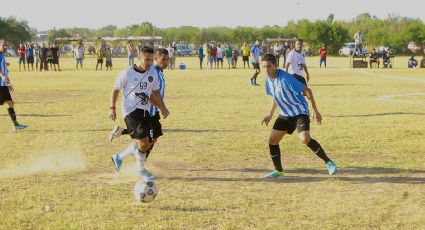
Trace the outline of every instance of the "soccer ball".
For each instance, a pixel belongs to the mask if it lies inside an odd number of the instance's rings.
[[[141,182],[137,182],[134,186],[134,196],[137,201],[142,201],[140,202],[146,203],[150,202],[154,200],[158,193],[158,189],[156,185],[153,181],[139,181]]]

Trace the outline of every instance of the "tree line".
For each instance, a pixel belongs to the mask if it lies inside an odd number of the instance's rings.
[[[330,14],[325,20],[321,20],[311,21],[306,19],[302,19],[297,21],[290,21],[284,26],[278,25],[259,27],[240,26],[233,28],[221,26],[204,28],[189,26],[185,26],[165,28],[160,28],[155,26],[149,22],[144,22],[121,28],[111,25],[106,26],[99,29],[79,28],[64,28],[58,29],[54,28],[48,32],[48,41],[53,42],[55,38],[62,37],[72,37],[77,35],[83,39],[109,36],[116,37],[141,36],[162,36],[163,40],[163,44],[168,44],[174,41],[187,43],[200,44],[211,42],[222,42],[236,44],[240,45],[244,42],[251,43],[258,39],[263,40],[270,38],[301,38],[305,40],[309,47],[313,50],[317,50],[323,42],[327,45],[329,53],[336,55],[345,42],[352,42],[354,33],[358,30],[362,31],[364,35],[365,45],[370,48],[382,45],[389,46],[397,53],[407,53],[407,44],[412,41],[419,45],[425,45],[425,24],[419,19],[391,15],[382,19],[367,13],[363,13],[349,21],[334,20],[334,15]],[[0,24],[0,35],[9,31],[13,31],[9,37],[15,41],[29,41],[33,35],[25,21],[18,21],[12,18],[4,19],[0,18],[0,23],[9,22],[9,27],[4,27]],[[20,26],[20,30],[16,30],[15,26]]]

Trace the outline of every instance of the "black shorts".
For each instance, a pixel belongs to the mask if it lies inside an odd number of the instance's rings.
[[[6,86],[0,86],[0,105],[3,105],[5,101],[12,101],[11,94],[10,96],[9,88]]]
[[[244,61],[249,61],[249,56],[243,56],[242,59]]]
[[[112,67],[112,61],[106,61],[106,65],[104,66],[108,67]]]
[[[162,128],[162,126],[160,122],[160,115],[158,111],[154,116],[150,118],[151,120],[152,131],[152,135],[153,139],[155,139],[163,135]]]
[[[99,63],[103,64],[103,59],[97,59],[97,63]]]
[[[127,115],[124,119],[125,122],[129,133],[132,139],[139,140],[143,139],[147,137],[152,138],[150,134],[152,127],[150,122],[150,118],[149,113],[147,110],[137,109],[136,110]]]
[[[287,117],[280,115],[279,116],[276,120],[273,126],[273,129],[276,130],[283,131],[287,131],[288,135],[293,133],[295,129],[297,129],[299,133],[303,131],[307,131],[310,130],[310,120],[309,116],[303,114],[292,117]]]
[[[302,83],[307,86],[307,83],[305,78],[299,75],[295,74],[292,75],[296,78],[296,79]]]
[[[252,63],[254,69],[256,69],[260,70],[260,66],[259,63]]]
[[[34,63],[34,57],[32,56],[28,56],[27,59],[27,63],[32,64]]]

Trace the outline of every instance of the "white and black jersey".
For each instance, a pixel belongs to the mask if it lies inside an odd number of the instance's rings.
[[[292,49],[287,55],[287,63],[290,64],[288,71],[291,74],[295,74],[304,77],[305,56],[305,54],[303,51],[299,52],[295,51],[295,49]]]
[[[150,106],[149,99],[152,94],[152,90],[159,90],[159,85],[157,73],[154,69],[150,68],[146,71],[143,72],[139,70],[134,66],[121,72],[115,82],[114,88],[123,91],[122,115],[125,117],[129,114],[137,109],[140,109],[148,111]]]

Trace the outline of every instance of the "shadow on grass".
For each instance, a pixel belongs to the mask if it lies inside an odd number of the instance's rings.
[[[26,128],[24,132],[45,132],[50,133],[48,132],[55,133],[59,133],[66,132],[64,133],[81,132],[108,132],[111,130],[109,129],[89,129],[71,130],[66,130],[60,129],[56,130],[52,129],[40,130],[35,130],[28,128],[27,130]]]
[[[386,113],[368,114],[350,115],[324,115],[327,117],[367,117],[382,116],[399,115],[425,115],[425,113],[419,113],[401,112],[393,112],[391,113]]]
[[[229,130],[211,129],[182,129],[176,128],[178,129],[163,129],[164,132],[169,132],[174,133],[172,132],[178,133],[183,132],[196,133],[213,132],[240,132],[236,130]]]
[[[23,117],[71,117],[72,115],[56,114],[17,114],[18,117],[22,116]],[[6,114],[5,114],[1,114],[0,116],[10,116]]]
[[[309,84],[309,86],[319,87],[336,86],[351,86],[364,85],[368,85],[366,84]]]
[[[327,176],[327,170],[311,169],[291,169],[285,170],[286,176],[274,179],[257,177],[225,177],[213,177],[209,176],[193,177],[188,176],[182,177],[169,177],[165,179],[193,182],[193,181],[226,182],[259,182],[282,183],[298,183],[332,181],[342,181],[354,183],[388,183],[411,184],[425,184],[425,177],[411,176],[405,176],[402,174],[412,174],[425,173],[425,170],[391,168],[375,167],[377,168],[360,167],[356,167],[354,168],[340,168],[337,174],[331,177]],[[170,169],[171,171],[176,170],[184,170],[188,172],[206,172],[210,171],[217,172],[235,172],[258,173],[264,173],[264,174],[270,170],[249,168],[232,168],[228,169],[197,169],[193,170],[183,169]],[[300,176],[300,174],[308,174],[317,175],[319,174],[323,176]],[[400,174],[398,175],[390,175],[392,174]]]
[[[226,209],[210,208],[204,208],[194,207],[190,208],[182,207],[162,207],[161,210],[173,211],[184,212],[209,212],[211,211],[215,212],[226,211]]]

